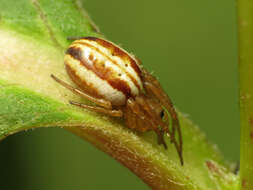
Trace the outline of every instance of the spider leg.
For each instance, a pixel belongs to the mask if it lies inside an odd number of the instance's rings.
[[[70,104],[83,108],[88,109],[92,111],[93,111],[106,114],[114,117],[121,117],[123,116],[123,112],[120,110],[111,110],[96,106],[91,106],[84,104],[76,102],[70,101],[69,102]]]
[[[176,112],[169,98],[165,99],[167,95],[163,95],[166,93],[160,92],[163,90],[159,89],[152,84],[147,82],[145,82],[145,87],[151,91],[161,102],[169,112],[172,118],[172,127],[171,140],[174,144],[176,148],[179,155],[181,164],[183,165],[182,148],[182,136],[180,127]],[[179,141],[178,143],[176,139],[175,136],[176,130],[178,135],[178,141]]]
[[[126,121],[126,123],[128,127],[128,128],[132,129],[136,129],[137,124],[136,121],[136,116],[133,112],[129,106],[128,105],[124,111],[124,117]]]
[[[170,113],[172,120],[172,131],[170,135],[171,136],[171,140],[174,144],[176,148],[179,155],[181,164],[183,165],[182,146],[183,142],[182,141],[182,136],[180,127],[176,111],[175,110],[172,102],[165,92],[162,89],[160,84],[158,80],[146,71],[143,68],[143,73],[144,85],[145,89],[153,96],[157,98],[168,111]],[[175,135],[176,131],[177,133],[179,142],[177,142]]]
[[[127,101],[127,107],[129,107],[132,111],[133,113],[140,116],[140,118],[144,118],[145,116],[145,115],[142,111],[141,109],[132,98],[129,98]]]
[[[159,146],[161,143],[163,145],[165,149],[167,149],[167,145],[164,140],[163,131],[162,131],[158,129],[159,130],[156,130],[158,141]]]
[[[150,119],[151,117],[154,122],[155,120],[155,124],[158,126],[159,124],[160,126],[165,128],[168,129],[168,121],[164,122],[160,116],[161,115],[157,115],[155,111],[152,107],[156,107],[155,106],[154,102],[153,102],[149,99],[144,100],[144,98],[138,97],[136,97],[136,101],[140,106],[141,104],[142,109],[146,111],[146,113],[148,113]],[[171,133],[168,130],[166,131],[169,133]],[[165,115],[167,115],[166,112]]]
[[[131,98],[130,97],[127,101],[126,108],[129,112],[131,114],[128,116],[132,117],[129,119],[133,120],[134,118],[135,122],[135,130],[137,130],[143,132],[148,130],[148,123],[149,123],[145,116],[145,114],[139,105]]]
[[[154,118],[156,115],[153,111],[148,105],[148,101],[147,103],[143,98],[138,98],[137,96],[136,101],[136,103],[131,99],[128,100],[127,104],[133,112],[134,113],[135,113],[139,120],[142,121],[139,125],[139,130],[143,131],[147,130],[147,126],[151,125],[151,128],[156,132],[157,136],[157,140],[159,145],[162,144],[166,150],[167,148],[167,146],[164,140],[163,131],[158,128],[160,122],[157,122],[161,119],[159,118]],[[147,116],[144,112],[148,113],[148,115]],[[140,127],[140,126],[145,126],[141,128]],[[148,117],[149,119],[146,118]],[[151,118],[153,119],[150,119]],[[138,123],[138,120],[137,121]]]
[[[163,118],[159,118],[160,120],[159,119],[160,123],[159,121],[161,128],[162,126],[162,131],[169,135],[170,139],[172,135],[173,135],[171,131],[170,132],[168,125],[169,127],[170,122],[169,121],[169,117],[167,113],[168,112],[165,112]],[[172,143],[173,143],[172,139],[171,142]]]
[[[111,102],[108,101],[104,99],[100,98],[96,98],[89,95],[82,91],[77,88],[75,88],[63,81],[58,78],[52,74],[51,73],[51,77],[57,82],[74,93],[83,97],[86,99],[87,99],[107,109],[112,109],[112,107]]]
[[[148,82],[144,82],[144,85],[148,92],[150,93],[158,99],[166,108],[169,112],[172,118],[173,123],[172,132],[172,136],[174,136],[176,128],[180,128],[179,123],[177,116],[177,114],[174,108],[173,104],[171,100],[167,95],[162,89],[158,81],[154,78],[153,80]]]
[[[169,117],[167,113],[168,112],[164,112],[164,114],[162,118],[163,122],[167,125],[165,126],[170,126],[170,122]],[[167,129],[169,130],[168,127]],[[170,130],[169,132],[171,133]],[[170,135],[171,135],[171,134],[170,133]]]
[[[162,120],[159,115],[157,115],[153,109],[152,110],[152,106],[151,108],[152,103],[148,101],[146,101],[142,98],[137,97],[136,99],[136,103],[137,101],[140,106],[141,104],[142,109],[144,109],[146,111],[153,122],[152,123],[154,129],[157,134],[158,140],[158,144],[163,144],[164,148],[167,149],[167,146],[164,140],[164,131],[171,135],[169,131],[168,130],[168,125],[164,122]],[[157,127],[160,126],[162,127],[162,131],[160,128]],[[167,130],[164,130],[165,129]]]

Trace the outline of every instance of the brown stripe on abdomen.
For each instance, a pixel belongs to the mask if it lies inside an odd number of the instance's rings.
[[[99,38],[93,37],[85,37],[81,39],[84,39],[97,42],[97,43],[106,48],[111,50],[112,54],[113,54],[120,57],[124,60],[128,60],[126,61],[130,62],[131,66],[139,76],[141,75],[141,71],[135,60],[126,52],[124,50],[110,42]]]
[[[104,63],[103,62],[99,62],[99,60],[94,61],[90,62],[89,61],[88,57],[85,57],[81,48],[73,46],[66,51],[66,55],[67,54],[74,58],[74,59],[79,61],[81,65],[82,65],[89,70],[91,70],[96,76],[105,81],[113,88],[123,93],[126,97],[127,98],[131,97],[131,91],[130,87],[127,82],[117,78],[118,73],[116,73],[113,69],[106,67],[104,67]]]
[[[135,78],[128,72],[127,71],[125,68],[120,66],[116,61],[112,59],[98,48],[93,46],[92,45],[85,42],[79,41],[77,42],[75,42],[74,45],[76,44],[89,47],[89,48],[93,49],[98,52],[109,60],[115,65],[116,65],[122,69],[125,73],[131,80],[134,84],[139,90],[140,92],[141,88],[139,84]],[[128,60],[131,66],[134,70],[136,72],[135,68],[132,67],[132,64],[128,59],[127,62]],[[139,73],[136,73],[139,78],[140,78],[140,77]],[[121,58],[125,61],[123,58],[125,57],[119,57]],[[92,38],[94,38],[93,36]],[[119,56],[118,54],[117,56]],[[90,59],[91,61],[91,58]]]

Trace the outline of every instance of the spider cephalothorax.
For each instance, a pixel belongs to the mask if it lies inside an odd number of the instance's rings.
[[[65,87],[75,93],[97,104],[97,106],[91,106],[76,102],[70,101],[71,104],[94,111],[117,117],[124,117],[127,127],[136,131],[143,132],[152,130],[158,135],[158,144],[162,144],[166,148],[168,148],[164,140],[164,134],[168,135],[171,141],[175,146],[179,155],[181,164],[183,165],[182,150],[182,138],[178,118],[172,103],[170,99],[162,89],[158,80],[143,68],[139,60],[111,42],[100,38],[92,37],[83,37],[75,40],[67,50],[64,59],[65,66],[68,74],[73,81],[79,88],[73,87],[53,75],[52,78]]]

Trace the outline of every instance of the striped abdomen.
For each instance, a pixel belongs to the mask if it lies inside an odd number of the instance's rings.
[[[68,73],[73,81],[81,88],[87,92],[97,97],[102,97],[110,101],[114,105],[124,105],[127,99],[133,96],[137,96],[143,88],[140,76],[141,72],[136,60],[132,57],[125,51],[112,43],[105,40],[93,37],[87,37],[79,40],[74,41],[66,52],[66,54],[64,58],[64,62]]]

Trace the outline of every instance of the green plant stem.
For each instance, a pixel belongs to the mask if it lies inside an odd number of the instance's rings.
[[[241,153],[240,165],[241,189],[246,190],[253,190],[253,127],[253,72],[253,0],[238,0],[238,17],[239,25],[239,56],[240,94],[240,105],[241,143]]]

